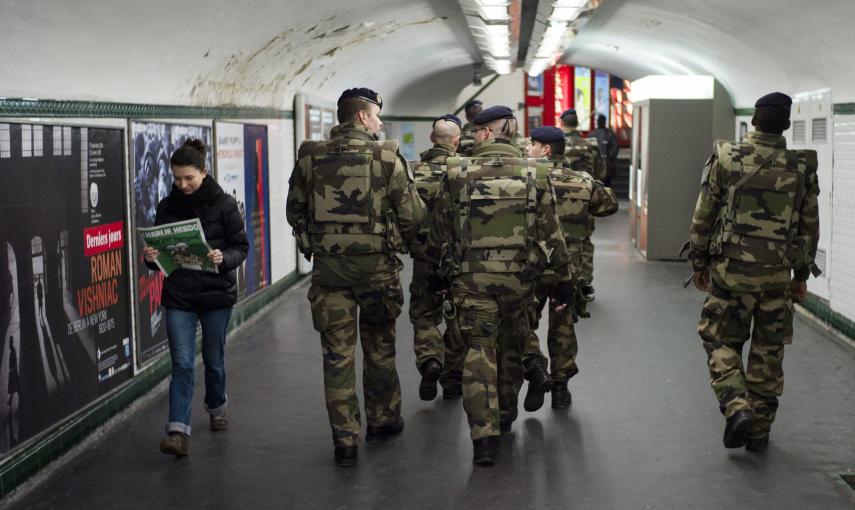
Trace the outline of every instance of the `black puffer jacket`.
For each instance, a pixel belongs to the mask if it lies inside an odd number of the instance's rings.
[[[173,185],[171,193],[158,204],[155,221],[155,225],[196,218],[200,218],[205,237],[210,247],[223,251],[223,261],[220,265],[218,274],[196,270],[178,269],[165,279],[162,294],[163,307],[187,310],[203,310],[229,307],[235,304],[237,295],[236,279],[234,271],[247,257],[248,243],[243,221],[234,198],[226,194],[211,176],[207,175],[199,189],[190,195],[185,195]],[[145,262],[150,269],[157,270],[157,265]]]

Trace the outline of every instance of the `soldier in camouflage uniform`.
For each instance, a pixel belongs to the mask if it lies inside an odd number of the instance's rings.
[[[742,143],[719,140],[704,169],[700,193],[694,213],[689,243],[694,283],[699,290],[709,293],[702,312],[698,330],[707,353],[711,384],[726,420],[723,445],[728,448],[746,447],[749,451],[761,451],[766,447],[782,391],[784,346],[792,341],[793,300],[800,301],[806,294],[806,281],[810,273],[820,274],[814,262],[819,234],[817,169],[816,151],[787,149],[783,131],[788,129],[791,98],[778,92],[758,99],[752,123],[757,130],[748,134]],[[751,338],[747,365],[743,365],[743,345]]]
[[[556,213],[554,193],[546,172],[545,160],[524,159],[510,140],[516,132],[516,120],[508,107],[496,106],[485,110],[474,119],[476,144],[471,158],[448,158],[448,177],[442,182],[434,207],[427,249],[428,257],[438,262],[437,278],[449,279],[434,286],[452,289],[459,328],[467,349],[463,368],[463,403],[468,416],[476,464],[492,465],[497,445],[497,437],[516,415],[518,393],[522,384],[524,367],[529,383],[526,408],[537,401],[542,405],[544,393],[552,387],[542,354],[520,360],[529,325],[528,314],[533,303],[532,288],[534,279],[547,267],[555,271],[558,282],[553,293],[559,307],[566,306],[573,297],[567,250]]]
[[[481,100],[477,99],[471,99],[465,103],[464,110],[467,121],[462,128],[460,142],[457,150],[459,155],[464,156],[470,156],[475,142],[473,132],[474,128],[473,119],[483,111],[483,104]]]
[[[358,330],[364,355],[363,386],[368,427],[366,441],[381,442],[400,435],[404,424],[400,415],[401,397],[399,381],[395,366],[395,320],[400,313],[403,295],[398,274],[402,264],[396,256],[417,233],[425,216],[425,207],[415,190],[413,177],[395,141],[377,142],[377,134],[383,126],[378,116],[383,102],[375,92],[362,88],[345,90],[338,102],[338,126],[334,128],[328,141],[305,141],[299,149],[297,163],[290,179],[287,201],[287,220],[294,229],[300,251],[315,263],[309,293],[314,327],[321,335],[325,395],[337,461],[342,466],[355,466],[361,424],[359,404],[355,389],[355,351]]]
[[[430,290],[431,275],[436,268],[424,255],[430,224],[428,219],[410,245],[410,253],[414,263],[412,280],[410,286],[410,304],[409,315],[414,328],[414,348],[416,355],[416,364],[422,377],[419,388],[419,395],[422,400],[434,400],[437,392],[436,384],[438,379],[443,389],[443,399],[459,398],[462,394],[463,345],[454,320],[449,320],[444,334],[440,334],[438,326],[443,318],[443,296]],[[418,193],[427,206],[429,215],[441,180],[446,174],[446,159],[454,156],[460,139],[461,123],[459,118],[451,114],[438,117],[433,124],[431,136],[433,147],[423,152],[420,161],[412,164]]]
[[[569,109],[562,112],[561,117],[565,138],[565,154],[573,170],[582,171],[591,175],[595,180],[602,181],[607,175],[607,167],[595,139],[584,139],[578,129],[578,118],[575,109]],[[592,301],[594,297],[594,290],[592,285],[593,277],[593,266],[594,246],[590,238],[595,228],[595,220],[591,216],[588,227],[589,233],[583,244],[581,269],[579,275],[579,288],[585,301]]]
[[[618,210],[618,202],[612,189],[595,180],[587,173],[573,170],[564,155],[565,141],[562,131],[555,127],[540,127],[532,130],[530,143],[527,149],[528,156],[534,158],[548,158],[550,175],[556,192],[558,214],[570,258],[571,272],[575,275],[579,273],[584,240],[589,238],[588,226],[591,218],[612,215]],[[577,317],[586,317],[584,300],[574,299],[574,306],[557,311],[553,302],[550,306],[547,342],[550,362],[550,373],[553,381],[552,396],[552,407],[556,409],[564,408],[571,404],[572,397],[567,387],[569,379],[579,372],[576,362],[578,345],[574,324]],[[530,332],[528,350],[534,350],[538,344],[537,329],[543,310],[556,282],[555,275],[549,271],[545,271],[535,286],[535,295],[537,302]]]

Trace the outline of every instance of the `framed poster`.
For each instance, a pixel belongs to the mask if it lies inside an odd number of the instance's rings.
[[[233,196],[244,219],[249,246],[248,254],[244,263],[236,271],[238,290],[238,300],[243,299],[271,284],[270,264],[270,224],[268,143],[267,126],[259,125],[216,122],[218,182],[225,192]]]
[[[608,126],[610,111],[610,100],[609,93],[610,79],[609,74],[603,71],[595,71],[594,86],[594,101],[595,117],[602,115],[605,117]],[[596,118],[595,118],[592,124],[592,129],[596,129]]]
[[[210,126],[191,125],[138,121],[130,121],[131,162],[129,166],[131,187],[131,200],[132,210],[134,277],[136,284],[136,297],[135,301],[137,322],[136,346],[137,350],[137,366],[141,367],[168,349],[164,312],[160,304],[164,275],[159,271],[152,271],[145,264],[142,257],[143,242],[136,233],[136,227],[148,227],[154,224],[157,204],[170,193],[173,181],[169,161],[172,153],[183,145],[187,139],[194,138],[202,140],[206,147],[206,166],[213,175],[212,135]]]
[[[576,111],[579,122],[579,130],[584,131],[591,130],[591,69],[584,67],[576,67],[574,79],[574,107]]]
[[[0,224],[0,335],[0,394],[6,405],[0,405],[0,455],[67,417],[129,379],[132,371],[131,323],[126,212],[124,133],[123,129],[13,123],[0,123],[0,172],[6,185],[0,188],[0,210],[5,218]]]

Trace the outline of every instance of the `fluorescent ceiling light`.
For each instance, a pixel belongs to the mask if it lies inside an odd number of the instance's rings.
[[[489,21],[498,21],[505,20],[509,19],[508,11],[506,6],[480,6],[478,10],[480,15],[484,20]]]
[[[568,7],[581,8],[585,6],[588,2],[588,0],[556,0],[552,3],[556,7]]]
[[[567,30],[567,24],[550,24],[546,30],[544,34],[544,38],[549,37],[562,37]]]
[[[511,3],[507,0],[477,0],[477,4],[485,7],[498,6],[507,7]]]
[[[499,36],[508,37],[510,33],[509,28],[507,24],[485,24],[485,30],[491,37],[495,36]]]
[[[494,61],[494,65],[493,67],[495,71],[499,74],[509,74],[511,71],[511,64],[509,60],[505,59],[498,59]]]
[[[706,75],[650,75],[634,81],[631,83],[630,99],[633,103],[651,99],[712,99],[714,91],[714,80],[712,76]]]
[[[568,7],[555,7],[549,20],[571,21],[575,20],[578,16],[580,12],[580,8]]]

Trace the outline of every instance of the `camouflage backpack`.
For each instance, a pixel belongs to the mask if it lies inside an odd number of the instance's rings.
[[[605,175],[605,166],[603,161],[599,154],[599,149],[595,140],[589,140],[574,136],[565,136],[565,157],[569,163],[572,170],[584,172],[596,178],[602,179]]]
[[[534,255],[540,261],[538,251],[544,248],[535,246],[537,196],[536,179],[547,179],[546,160],[492,156],[475,158],[451,158],[447,159],[449,192],[453,203],[454,231],[454,255],[460,266],[459,272],[522,272],[528,270]]]
[[[328,141],[304,142],[299,149],[300,160],[311,165],[311,171],[307,173],[309,212],[309,221],[307,228],[313,253],[332,254],[359,254],[402,251],[402,240],[387,192],[389,172],[383,166],[394,165],[394,159],[385,162],[383,158],[396,157],[398,149],[396,141],[373,142],[351,139],[334,139]]]
[[[716,153],[720,165],[730,171],[730,180],[727,184],[727,196],[716,221],[717,227],[716,234],[711,243],[710,253],[742,261],[777,266],[801,267],[809,264],[811,237],[798,235],[799,215],[808,179],[814,179],[817,168],[817,156],[815,151],[777,149],[764,158],[758,154],[754,145],[720,140],[716,142]]]
[[[589,205],[592,198],[594,180],[589,174],[571,169],[561,162],[550,161],[550,172],[557,199],[557,210],[563,233],[569,249],[571,244],[579,244],[591,235]]]
[[[419,161],[410,163],[415,179],[415,187],[420,197],[425,204],[429,215],[433,210],[436,196],[442,179],[446,172],[446,165],[433,162]],[[423,257],[430,227],[430,221],[425,221],[422,227],[416,236],[414,241],[410,246],[410,255],[415,258]]]

